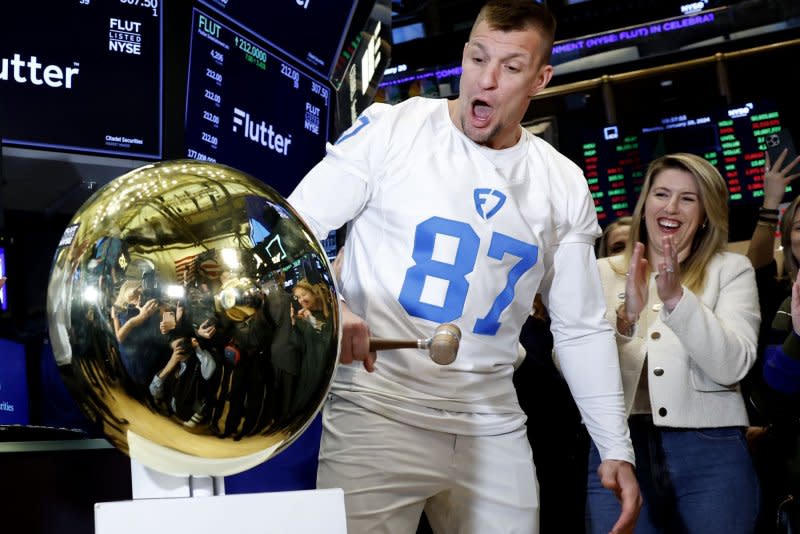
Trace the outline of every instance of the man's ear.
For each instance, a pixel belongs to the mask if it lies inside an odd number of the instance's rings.
[[[541,67],[534,80],[531,86],[531,89],[529,93],[529,97],[532,98],[544,89],[548,84],[552,78],[553,74],[553,66],[548,64]]]

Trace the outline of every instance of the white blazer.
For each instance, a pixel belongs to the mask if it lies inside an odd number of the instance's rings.
[[[659,426],[689,428],[744,426],[749,423],[739,383],[755,363],[757,338],[760,316],[754,271],[748,259],[743,255],[726,252],[715,255],[708,265],[704,290],[697,295],[684,287],[684,295],[671,313],[667,313],[658,297],[654,275],[649,279],[649,298],[631,337],[616,333],[627,415],[630,412],[646,358],[650,402],[654,423]],[[624,298],[627,265],[622,267],[622,255],[598,260],[607,306],[607,318],[616,329],[616,310]],[[618,267],[619,274],[612,269],[612,262]]]

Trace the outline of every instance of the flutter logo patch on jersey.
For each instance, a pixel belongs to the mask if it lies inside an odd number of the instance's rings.
[[[506,196],[501,192],[496,190],[485,188],[478,188],[474,190],[474,201],[477,212],[483,219],[488,220],[499,211],[506,201]]]

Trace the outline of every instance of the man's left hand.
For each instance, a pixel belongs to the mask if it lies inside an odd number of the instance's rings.
[[[598,473],[602,486],[614,492],[621,505],[622,510],[620,516],[612,529],[611,534],[627,534],[633,532],[642,506],[642,499],[639,487],[633,467],[629,462],[618,460],[603,460],[598,469]]]

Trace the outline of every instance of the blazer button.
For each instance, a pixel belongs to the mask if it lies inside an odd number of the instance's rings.
[[[655,331],[657,332],[651,332],[651,339],[656,340],[660,339],[661,335],[660,332]]]
[[[660,367],[656,367],[653,371],[654,375],[657,376],[662,376],[664,373],[664,369]]]
[[[662,303],[656,303],[651,308],[653,312],[658,312],[662,309],[663,305]]]
[[[660,409],[659,407],[658,413],[661,417],[665,417],[667,415],[667,411],[666,408],[662,407]]]

